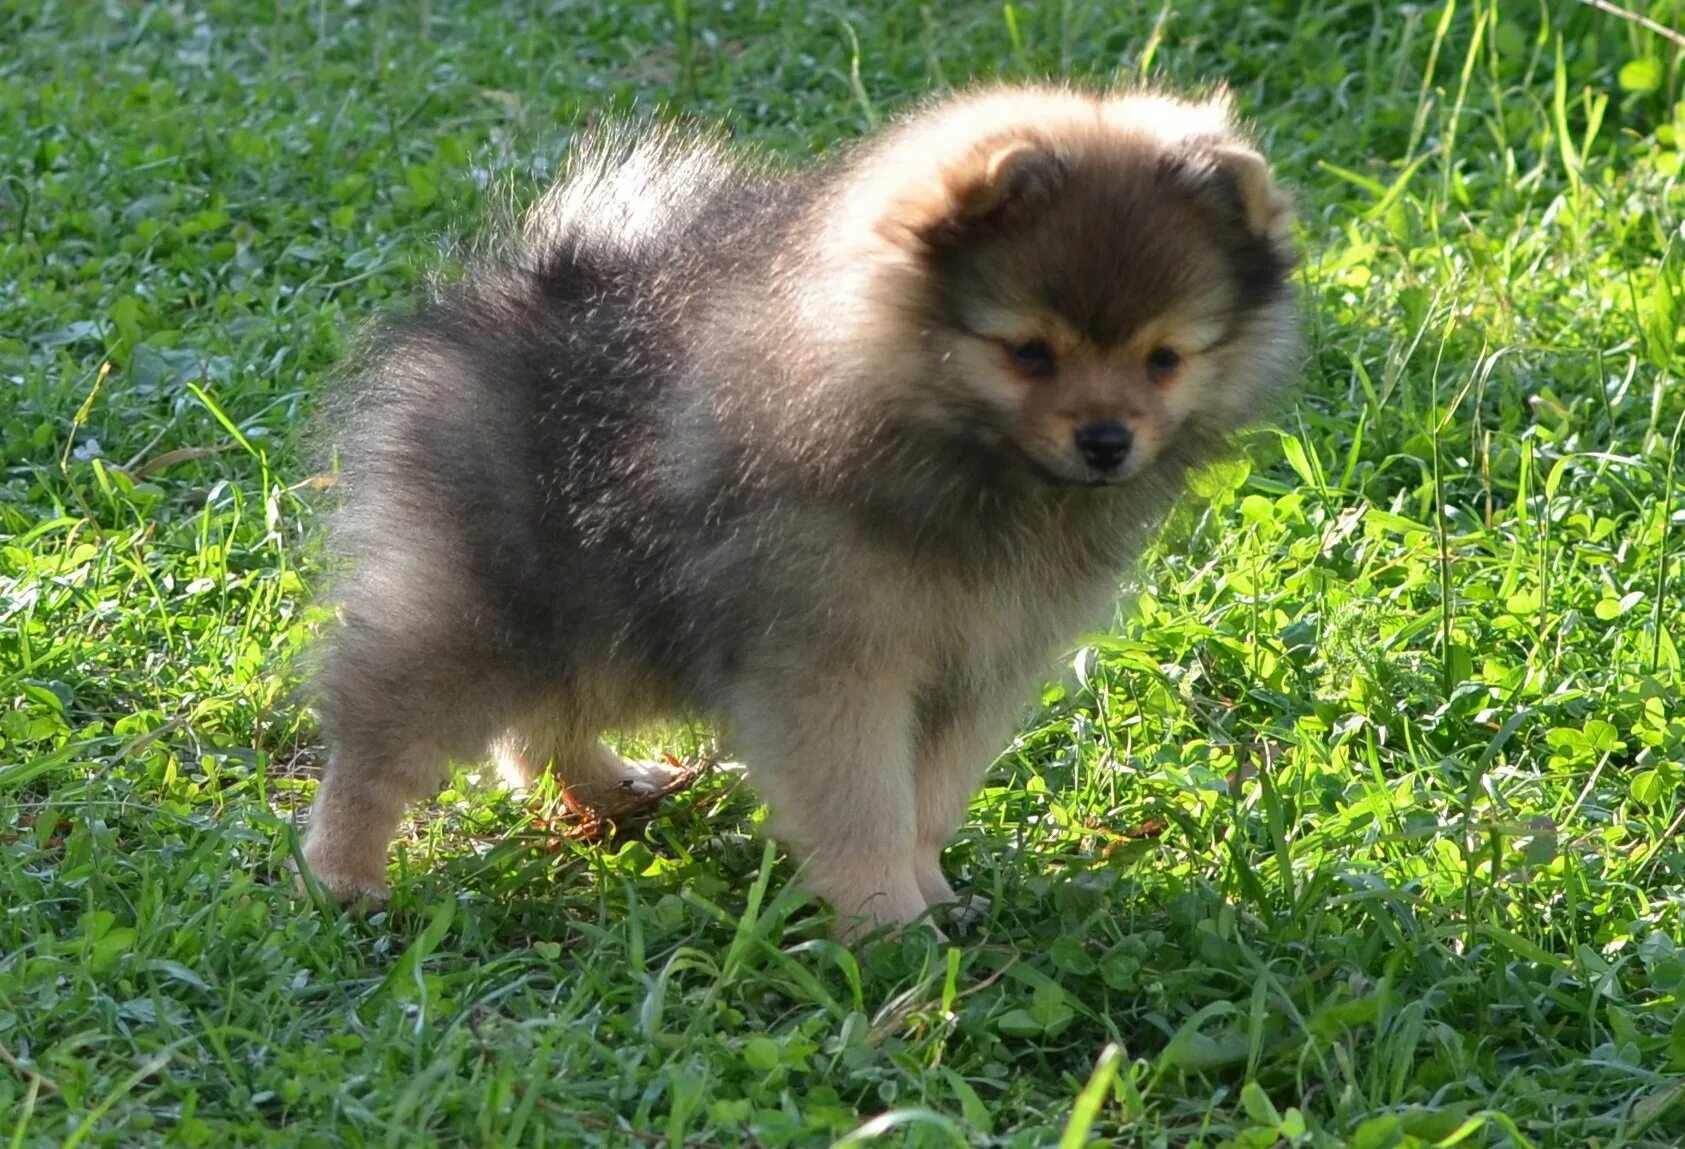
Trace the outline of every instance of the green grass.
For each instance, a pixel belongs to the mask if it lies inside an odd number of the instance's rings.
[[[1330,3],[808,5],[780,0],[666,4],[3,3],[0,50],[0,1135],[12,1144],[943,1145],[1675,1147],[1685,1142],[1685,707],[1681,703],[1685,247],[1680,51],[1661,37],[1586,5]],[[1227,78],[1301,202],[1312,354],[1300,403],[1239,462],[1208,473],[1140,574],[1138,596],[1053,679],[996,766],[948,863],[995,902],[987,921],[951,947],[919,934],[857,954],[832,944],[729,773],[672,802],[642,836],[611,845],[552,841],[527,806],[466,781],[417,814],[401,843],[390,912],[340,918],[297,895],[285,875],[320,746],[287,667],[309,634],[314,488],[297,440],[320,383],[359,321],[405,295],[482,213],[530,196],[587,115],[666,103],[792,158],[855,136],[918,93],[978,76]],[[1682,0],[1646,0],[1655,22],[1685,28]]]

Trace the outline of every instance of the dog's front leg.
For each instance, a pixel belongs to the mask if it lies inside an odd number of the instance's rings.
[[[772,808],[772,834],[788,846],[800,864],[803,885],[834,908],[839,936],[853,939],[881,925],[904,926],[923,916],[928,907],[917,877],[918,809],[913,750],[911,691],[898,681],[864,671],[833,675],[785,666],[738,683],[731,711],[733,739],[751,777]]]

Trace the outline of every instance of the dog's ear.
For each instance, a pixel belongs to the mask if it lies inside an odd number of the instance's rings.
[[[1291,207],[1289,201],[1276,187],[1267,163],[1261,154],[1251,148],[1235,144],[1227,144],[1214,149],[1214,158],[1217,170],[1234,188],[1249,229],[1259,236],[1272,239],[1284,238],[1291,219]]]
[[[1019,140],[996,147],[956,172],[950,173],[948,181],[960,222],[974,222],[1021,209],[1028,205],[1046,200],[1064,179],[1064,165],[1054,152],[1039,142]]]
[[[1291,219],[1291,202],[1277,189],[1267,163],[1259,152],[1241,143],[1226,140],[1205,145],[1198,149],[1199,166],[1209,173],[1204,183],[1209,194],[1215,197],[1221,207],[1237,212],[1249,231],[1258,237],[1278,244],[1288,241]]]
[[[981,145],[896,200],[879,224],[879,232],[900,246],[929,251],[954,245],[981,227],[1008,221],[1049,198],[1065,179],[1065,164],[1042,140],[1015,138]]]

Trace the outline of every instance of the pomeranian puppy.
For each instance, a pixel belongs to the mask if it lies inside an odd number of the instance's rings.
[[[771,830],[793,854],[806,887],[834,907],[840,933],[911,922],[955,898],[939,856],[1049,660],[1115,603],[1121,573],[1161,521],[1188,471],[1269,407],[1298,354],[1288,206],[1221,96],[1198,103],[1142,91],[1097,96],[1050,88],[1006,88],[937,101],[844,156],[794,174],[732,157],[717,140],[678,130],[597,132],[575,149],[570,170],[512,232],[406,316],[381,323],[365,338],[326,427],[343,466],[330,547],[340,564],[312,683],[331,752],[309,821],[304,860],[327,891],[343,901],[384,894],[387,850],[407,803],[441,785],[450,762],[494,757],[512,783],[549,771],[584,801],[666,780],[667,767],[622,761],[599,736],[670,715],[711,717],[771,808]]]

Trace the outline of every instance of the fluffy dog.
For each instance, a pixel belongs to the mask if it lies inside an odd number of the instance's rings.
[[[1278,393],[1298,354],[1287,207],[1260,155],[1235,129],[1226,101],[1031,88],[989,90],[934,103],[844,156],[792,174],[736,158],[712,137],[674,130],[599,132],[575,149],[569,173],[461,277],[367,335],[326,424],[343,466],[331,547],[340,564],[312,683],[331,752],[311,816],[304,858],[324,887],[343,901],[384,894],[387,850],[407,802],[440,785],[451,762],[494,756],[515,783],[549,770],[585,800],[662,778],[666,768],[624,762],[599,741],[602,733],[677,714],[716,718],[772,810],[773,831],[799,861],[805,886],[831,903],[842,932],[909,923],[955,897],[938,858],[1048,660],[1114,603],[1120,574],[1163,518],[1189,467],[1210,457]]]

